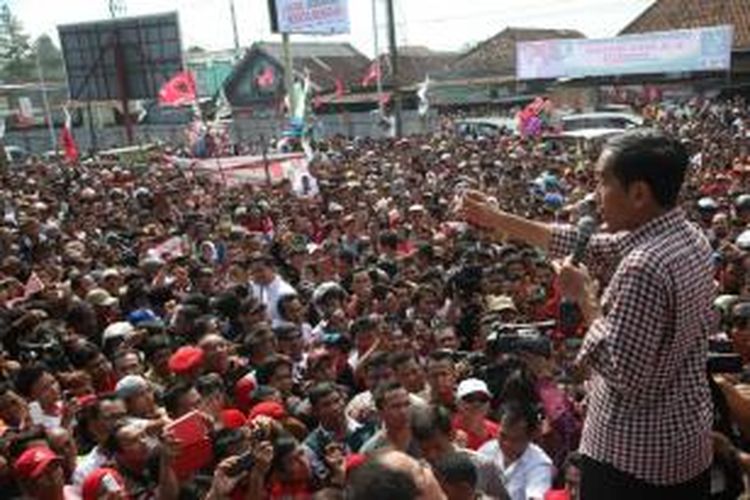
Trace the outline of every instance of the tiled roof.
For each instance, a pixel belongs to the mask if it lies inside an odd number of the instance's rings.
[[[368,58],[348,43],[302,43],[292,42],[291,47],[293,58],[293,65],[296,74],[303,75],[307,69],[310,73],[311,82],[319,89],[334,89],[336,80],[340,78],[348,86],[359,85],[369,66],[370,62]],[[253,46],[269,55],[283,66],[283,56],[282,43],[260,42]]]
[[[625,28],[620,34],[628,34],[700,27],[727,24],[734,24],[734,48],[750,49],[750,0],[657,0]]]
[[[443,52],[433,51],[425,47],[417,46],[405,46],[398,49],[398,58],[400,81],[401,86],[407,86],[424,81],[426,75],[434,76],[437,73],[444,72],[449,66],[460,54],[453,52]],[[383,81],[386,85],[390,83],[390,77],[391,73],[389,57],[384,53],[380,58],[383,71]]]
[[[515,51],[517,42],[551,39],[572,38],[584,38],[583,34],[574,30],[541,29],[523,28],[513,28],[509,27],[479,44],[474,48],[457,59],[449,67],[450,74],[454,76],[473,77],[478,77],[494,75],[515,75]]]

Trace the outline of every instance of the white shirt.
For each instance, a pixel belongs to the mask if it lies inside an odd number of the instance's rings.
[[[552,487],[552,462],[548,455],[538,446],[532,443],[516,461],[506,466],[505,461],[497,440],[493,439],[484,444],[478,451],[478,453],[492,459],[502,473],[504,483],[511,500],[543,499],[546,492]]]
[[[252,290],[253,296],[260,300],[266,306],[269,317],[273,321],[277,321],[281,320],[278,310],[278,302],[280,297],[284,295],[297,295],[296,291],[290,284],[283,280],[280,276],[276,275],[273,281],[267,285],[261,285],[256,283],[252,283]]]
[[[107,456],[97,444],[85,457],[79,460],[72,477],[72,481],[75,486],[80,487],[85,479],[90,473],[99,468],[104,466],[109,460]]]
[[[62,417],[59,415],[52,415],[46,414],[37,401],[32,401],[29,405],[29,409],[30,417],[33,423],[33,424],[41,426],[46,430],[55,429],[61,427]]]

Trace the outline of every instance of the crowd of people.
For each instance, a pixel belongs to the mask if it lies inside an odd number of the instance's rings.
[[[447,127],[433,134],[399,139],[335,138],[318,142],[304,189],[289,180],[276,186],[228,185],[165,164],[156,155],[146,164],[126,167],[105,161],[63,166],[36,160],[2,169],[0,252],[0,486],[4,498],[59,499],[288,498],[577,499],[580,476],[578,445],[587,411],[587,384],[573,363],[586,329],[560,318],[560,294],[553,263],[541,251],[468,226],[457,209],[463,192],[479,188],[500,208],[541,221],[575,224],[582,215],[596,215],[594,164],[600,149],[541,137],[458,137]],[[681,139],[692,158],[680,204],[711,240],[717,296],[712,348],[741,357],[739,368],[720,363],[710,372],[715,418],[712,499],[742,496],[750,463],[750,389],[740,366],[750,362],[750,228],[750,107],[742,100],[695,99],[675,105],[650,105],[640,109],[649,124]]]

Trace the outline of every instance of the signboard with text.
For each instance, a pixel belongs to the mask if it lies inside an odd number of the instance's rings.
[[[350,24],[348,10],[348,0],[269,0],[270,14],[272,27],[272,31],[280,33],[317,34],[344,34],[350,32]]]
[[[709,71],[725,71],[730,69],[733,27],[729,25],[629,35],[602,39],[557,39],[517,43],[516,51],[516,75],[519,80],[563,78],[574,78],[615,75]]]

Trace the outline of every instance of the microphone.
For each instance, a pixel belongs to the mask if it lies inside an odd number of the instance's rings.
[[[580,219],[577,227],[578,231],[572,255],[572,265],[577,266],[583,261],[590,239],[594,233],[596,228],[596,222],[591,216],[585,216]],[[580,311],[577,304],[563,297],[560,304],[560,327],[563,334],[567,336],[575,333],[575,329],[579,322],[580,318]]]
[[[572,255],[572,262],[575,266],[579,265],[584,258],[587,248],[590,239],[594,233],[596,228],[596,223],[593,217],[585,216],[580,219],[577,228],[578,232]]]

